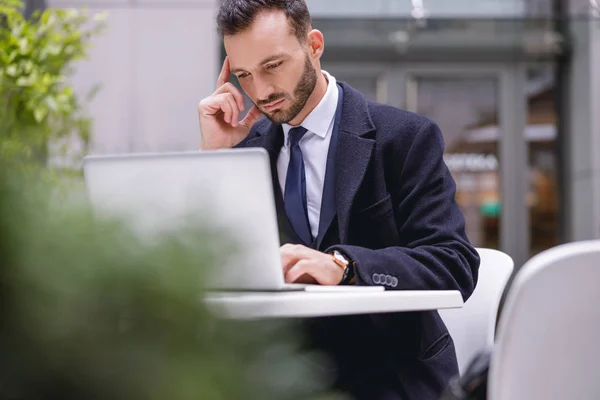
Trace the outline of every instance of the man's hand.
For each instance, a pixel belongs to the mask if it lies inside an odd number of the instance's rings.
[[[344,272],[342,268],[334,262],[332,256],[309,248],[301,245],[291,245],[287,244],[281,247],[280,251],[285,281],[289,283],[308,283],[333,286],[339,284],[343,278]]]
[[[201,150],[211,150],[216,149],[231,148],[241,142],[248,134],[252,126],[262,115],[256,106],[251,109],[243,120],[239,122],[240,112],[244,110],[244,99],[242,94],[233,84],[229,82],[230,70],[229,60],[226,58],[217,81],[217,89],[212,95],[202,100],[199,105],[198,109],[202,139]]]

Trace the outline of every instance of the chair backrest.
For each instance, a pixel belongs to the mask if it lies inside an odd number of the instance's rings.
[[[600,240],[562,245],[543,252],[529,260],[516,275],[507,294],[498,325],[497,337],[490,366],[488,396],[492,400],[573,399],[582,400],[600,399],[600,340],[598,336],[600,332]]]
[[[481,259],[478,281],[474,291],[462,308],[440,310],[439,312],[450,333],[455,345],[460,373],[462,374],[475,355],[484,349],[491,349],[493,345],[498,308],[505,286],[511,275],[514,268],[514,263],[511,257],[504,253],[497,250],[478,248],[477,250]]]

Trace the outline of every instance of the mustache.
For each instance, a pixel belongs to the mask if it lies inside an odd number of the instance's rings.
[[[258,100],[257,103],[258,106],[265,105],[269,104],[282,99],[286,97],[287,96],[283,93],[277,93],[279,94],[274,94],[270,95],[267,99],[263,100]]]

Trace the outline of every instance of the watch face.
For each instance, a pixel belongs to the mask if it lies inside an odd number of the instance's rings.
[[[348,261],[338,250],[334,251],[334,257],[339,260],[345,264],[348,264]]]

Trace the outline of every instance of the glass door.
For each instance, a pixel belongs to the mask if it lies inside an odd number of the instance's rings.
[[[526,202],[528,179],[527,146],[523,136],[527,107],[523,88],[524,78],[523,69],[513,66],[482,67],[447,65],[403,67],[397,73],[402,77],[404,96],[404,108],[430,118],[439,125],[445,139],[445,160],[455,179],[457,187],[456,199],[465,213],[467,234],[475,246],[499,249],[511,255],[518,267],[529,258],[529,232],[528,211]]]
[[[498,79],[491,77],[468,78],[464,77],[411,76],[407,83],[408,109],[422,115],[429,117],[439,125],[445,139],[445,160],[452,173],[457,185],[456,198],[466,216],[467,234],[476,247],[500,248],[500,234],[501,197],[498,129],[497,129],[499,98]]]

